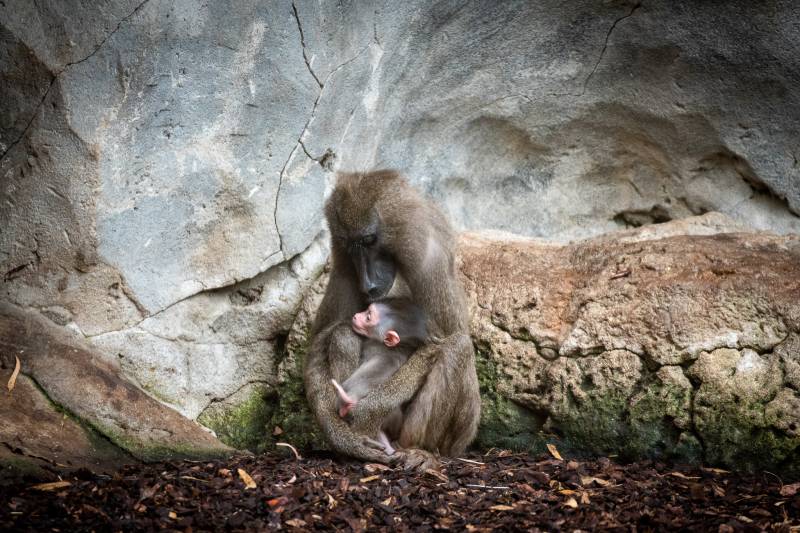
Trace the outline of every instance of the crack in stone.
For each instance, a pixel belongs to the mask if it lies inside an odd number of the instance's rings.
[[[340,70],[360,57],[375,42],[372,41],[361,49],[351,58],[343,62],[328,73],[323,82],[320,82],[308,63],[305,51],[305,46],[302,29],[300,25],[299,18],[295,5],[292,3],[293,12],[298,24],[303,52],[303,56],[311,74],[320,87],[319,93],[314,101],[310,115],[303,128],[294,147],[290,152],[288,157],[280,171],[273,214],[274,222],[279,240],[280,250],[283,254],[285,260],[288,260],[283,249],[283,242],[277,215],[278,215],[279,199],[284,176],[287,168],[298,148],[302,149],[306,156],[315,161],[320,162],[325,157],[324,155],[319,159],[312,157],[306,148],[302,140],[308,130],[309,126],[315,117],[319,103],[324,93],[324,89],[329,80]]]
[[[582,90],[579,96],[583,96],[585,93],[589,82],[596,72],[606,52],[610,38],[617,25],[622,21],[630,17],[641,7],[642,3],[640,0],[631,9],[627,14],[616,19],[608,30],[599,56],[594,66],[584,82]]]
[[[321,89],[323,88],[323,84],[313,70],[307,55],[303,29],[300,21],[298,12],[296,6],[294,2],[292,2],[292,7],[293,15],[296,21],[300,35],[303,57],[306,65],[310,73],[317,83]]]
[[[18,138],[11,142],[7,149],[0,155],[0,162],[2,162],[13,147],[17,145],[25,136],[28,132],[58,78],[69,68],[73,66],[84,62],[93,57],[120,28],[123,24],[137,13],[142,8],[151,0],[143,0],[136,8],[127,15],[120,19],[115,28],[98,43],[93,51],[83,58],[76,61],[66,63],[51,79],[50,83],[41,99],[34,110],[30,119]]]
[[[229,394],[223,397],[213,397],[208,403],[200,412],[195,419],[196,420],[200,419],[207,410],[218,403],[222,403],[238,393],[246,387],[250,385],[259,384],[267,385],[268,387],[275,388],[274,384],[264,379],[257,379],[253,380],[249,380],[240,386],[235,390]]]

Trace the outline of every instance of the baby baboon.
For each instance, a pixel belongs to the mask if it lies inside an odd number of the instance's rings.
[[[406,298],[385,298],[369,305],[367,309],[354,315],[352,321],[352,327],[355,332],[365,337],[362,343],[360,365],[341,386],[335,379],[331,380],[339,395],[338,407],[340,416],[345,417],[362,397],[391,377],[417,348],[427,341],[426,320],[422,309]],[[389,439],[398,439],[402,421],[402,409],[398,406],[387,416],[377,437],[388,455],[392,455],[395,451]]]

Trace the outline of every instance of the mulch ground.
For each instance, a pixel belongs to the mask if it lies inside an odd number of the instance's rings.
[[[678,467],[649,461],[623,465],[604,458],[592,461],[560,460],[501,451],[449,460],[440,473],[411,474],[402,470],[326,457],[296,458],[273,454],[211,462],[177,462],[130,466],[111,476],[79,472],[56,484],[21,484],[0,486],[0,529],[15,531],[222,530],[311,529],[405,531],[452,529],[457,531],[522,530],[615,530],[660,531],[692,528],[697,531],[800,531],[800,483],[785,484],[774,474],[740,475],[716,469]]]

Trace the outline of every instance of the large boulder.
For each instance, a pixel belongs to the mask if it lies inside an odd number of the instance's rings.
[[[800,238],[761,234],[671,235],[683,222],[663,225],[663,236],[650,229],[563,246],[529,240],[468,235],[461,243],[461,269],[472,304],[472,324],[484,391],[484,416],[480,444],[496,445],[498,440],[516,448],[553,438],[579,450],[630,457],[656,456],[682,460],[703,460],[736,468],[780,467],[800,473],[800,396],[797,385],[797,369],[800,364]]]
[[[6,304],[0,304],[0,348],[2,355],[3,376],[10,381],[16,369],[17,375],[1,406],[0,441],[4,447],[0,460],[6,466],[37,472],[46,467],[84,467],[109,468],[127,461],[217,457],[231,454],[233,450],[219,441],[206,429],[152,398],[121,375],[119,365],[67,331],[56,326],[40,315]]]

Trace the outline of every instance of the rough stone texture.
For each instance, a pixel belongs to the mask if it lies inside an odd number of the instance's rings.
[[[133,459],[97,433],[87,429],[68,415],[53,408],[52,404],[28,376],[22,375],[17,378],[15,387],[0,401],[0,464],[7,465],[0,473],[0,479],[22,473],[32,473],[40,477],[50,470],[89,468],[95,470],[111,469]],[[13,366],[0,372],[3,384],[7,382],[11,375]]]
[[[74,415],[119,447],[129,453],[132,459],[153,460],[175,457],[214,457],[229,454],[232,450],[220,442],[207,430],[151,398],[120,375],[119,366],[102,359],[100,355],[83,341],[32,312],[27,312],[3,303],[0,307],[0,347],[2,351],[4,368],[11,368],[15,355],[21,361],[22,393],[39,403],[39,410],[46,411],[44,400],[36,395],[36,391],[42,390],[55,405]],[[3,425],[2,441],[14,447],[14,434],[29,431],[28,426],[14,427]],[[53,422],[51,413],[48,418],[43,415],[41,429],[30,419],[33,433],[44,433]],[[41,389],[30,390],[28,378],[36,382]],[[43,457],[56,461],[57,455],[48,454]],[[74,446],[81,447],[81,441],[76,441]]]
[[[800,12],[791,0],[774,1],[766,7],[750,2],[589,1],[561,2],[333,2],[244,0],[233,5],[196,0],[113,0],[99,4],[67,0],[6,0],[0,10],[0,297],[91,340],[107,361],[118,361],[128,379],[190,418],[201,418],[232,442],[253,442],[253,435],[234,437],[224,420],[263,420],[269,413],[248,409],[254,394],[276,399],[277,388],[294,370],[280,357],[299,303],[324,262],[326,251],[320,246],[321,208],[333,171],[392,166],[405,171],[419,187],[439,201],[460,229],[495,229],[562,242],[712,211],[724,212],[744,228],[800,233],[800,167],[797,147],[800,119]],[[718,342],[689,327],[672,346],[642,341],[656,364],[687,362]],[[587,306],[586,321],[564,345],[577,353],[598,341],[614,346],[614,326]],[[736,341],[759,351],[780,332],[742,329]],[[761,307],[738,313],[733,329],[756,323]],[[772,413],[793,405],[780,394]],[[658,317],[639,326],[664,328]],[[799,371],[783,361],[787,379]]]
[[[562,246],[524,239],[502,240],[476,235],[465,236],[461,249],[462,271],[471,300],[473,335],[480,359],[491,366],[497,382],[484,394],[506,410],[486,406],[484,429],[508,437],[508,429],[531,424],[518,413],[520,409],[538,424],[539,436],[560,438],[565,445],[597,453],[615,453],[630,457],[662,456],[684,460],[702,460],[737,468],[778,467],[800,472],[799,397],[795,373],[800,356],[800,238],[764,234],[732,233],[658,238],[658,228],[671,235],[686,222],[678,222],[628,233],[617,242],[603,238]],[[491,442],[493,435],[483,433],[480,438]],[[508,419],[498,426],[496,418]]]

